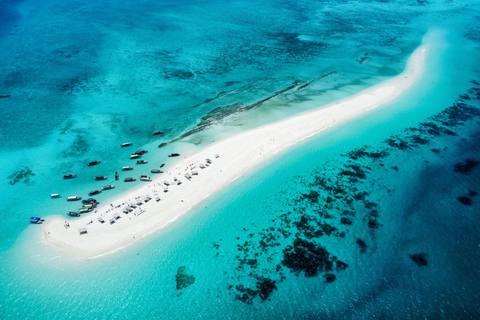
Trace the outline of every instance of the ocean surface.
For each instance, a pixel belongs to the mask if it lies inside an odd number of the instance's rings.
[[[0,6],[0,220],[0,319],[422,319],[480,319],[480,81],[480,4],[475,1],[328,1],[108,1],[1,1]],[[48,219],[56,214],[71,220],[65,213],[79,206],[65,201],[67,195],[87,197],[87,193],[109,183],[117,186],[95,197],[104,204],[141,183],[124,184],[122,166],[133,165],[133,177],[172,162],[165,156],[171,152],[189,154],[219,139],[297,114],[349,96],[402,72],[409,55],[423,42],[430,44],[424,74],[418,84],[397,100],[291,148],[209,198],[169,226],[113,254],[86,261],[74,258],[42,242],[41,226],[28,223],[31,215]],[[138,149],[147,149],[149,165],[135,166],[127,156]],[[78,174],[74,180],[62,180],[63,174]],[[102,174],[109,178],[101,183],[92,178]],[[92,160],[101,160],[101,165],[86,167]],[[133,142],[132,147],[120,148],[122,142]],[[60,199],[50,199],[51,193],[61,193]],[[120,181],[114,181],[114,171],[120,172]],[[155,130],[165,131],[162,135],[152,136]]]

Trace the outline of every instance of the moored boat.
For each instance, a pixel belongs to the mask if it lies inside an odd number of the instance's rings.
[[[136,181],[136,178],[130,177],[128,177],[124,179],[124,182],[127,182]]]
[[[30,219],[30,223],[39,224],[40,224],[45,220],[39,217],[31,217]]]
[[[168,144],[164,142],[160,144],[159,143],[158,147],[161,148],[167,145]]]
[[[89,196],[94,195],[101,193],[102,190],[93,190],[95,191],[90,191],[88,194]]]
[[[139,164],[144,164],[148,162],[147,160],[137,160],[136,163]]]
[[[164,167],[165,165],[165,163],[162,163],[160,166],[160,168]]]
[[[60,196],[60,194],[56,193],[55,194],[51,194],[51,198],[59,198]]]
[[[105,176],[97,176],[93,179],[96,180],[105,180],[108,178]]]
[[[163,173],[163,171],[158,169],[153,169],[152,168],[151,173]]]
[[[101,163],[101,161],[93,161],[91,162],[90,162],[86,165],[90,166],[97,165]]]
[[[81,215],[77,212],[76,212],[70,211],[72,212],[68,212],[67,215],[72,216],[77,216]]]
[[[116,186],[114,185],[107,185],[103,187],[102,186],[102,190],[107,190],[112,189]]]
[[[134,153],[134,154],[141,155],[142,155],[148,152],[148,150],[139,150]]]
[[[123,168],[122,166],[122,171],[126,171],[131,170],[134,168],[129,166],[124,166]]]
[[[141,175],[140,178],[141,181],[150,181],[150,177],[146,175]]]
[[[132,145],[132,143],[131,142],[127,142],[122,144],[121,143],[121,147],[127,147]]]
[[[66,200],[69,201],[74,201],[81,200],[81,197],[75,196],[70,196],[69,198],[68,196]]]
[[[98,202],[97,200],[93,198],[88,198],[90,199],[82,200],[83,205],[84,204],[99,204],[99,200]]]
[[[153,132],[153,135],[156,135],[163,134],[163,131],[157,131]]]
[[[71,179],[76,177],[76,175],[74,174],[66,174],[68,175],[64,175],[63,178],[64,179]]]
[[[131,159],[137,159],[141,157],[141,154],[137,154],[135,153],[131,155],[130,158]]]
[[[172,154],[168,155],[168,157],[177,157],[181,155],[178,153],[170,153]]]
[[[80,208],[79,210],[79,214],[86,213],[91,211],[91,208]]]
[[[118,180],[119,179],[119,175],[117,170],[115,173],[115,180]]]

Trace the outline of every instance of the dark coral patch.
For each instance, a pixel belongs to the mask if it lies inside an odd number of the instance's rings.
[[[361,253],[365,253],[368,246],[367,245],[362,239],[358,238],[356,241],[356,244],[360,247],[360,251]]]
[[[284,258],[282,264],[298,274],[304,270],[306,278],[316,276],[319,272],[332,270],[333,262],[329,252],[322,246],[314,243],[314,242],[296,238],[293,244],[283,250]]]
[[[477,160],[473,159],[466,159],[463,163],[459,163],[455,164],[454,171],[457,172],[465,174],[469,174],[479,163]]]
[[[336,276],[334,274],[328,273],[324,275],[324,277],[327,283],[330,283],[335,281],[336,280]]]

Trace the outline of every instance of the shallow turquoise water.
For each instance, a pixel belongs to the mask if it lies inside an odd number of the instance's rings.
[[[479,281],[478,195],[468,207],[455,199],[478,187],[479,170],[463,176],[452,171],[455,164],[469,158],[479,159],[478,118],[454,130],[460,135],[435,137],[429,144],[406,150],[393,150],[382,165],[367,164],[372,169],[358,188],[369,191],[369,200],[380,205],[377,230],[366,227],[370,211],[358,208],[352,226],[338,223],[336,207],[326,209],[334,218],[320,220],[346,232],[345,237],[323,235],[313,239],[350,266],[344,270],[332,272],[337,280],[326,284],[323,271],[313,277],[292,273],[282,263],[285,251],[295,237],[279,237],[277,246],[261,246],[262,237],[279,228],[291,232],[297,226],[279,221],[281,213],[290,213],[292,220],[320,209],[298,199],[312,190],[312,177],[323,176],[336,180],[339,168],[348,163],[344,154],[367,144],[376,150],[385,146],[384,140],[420,124],[450,106],[474,85],[469,81],[479,78],[478,24],[468,2],[429,3],[331,2],[320,3],[272,1],[259,5],[253,2],[166,3],[134,2],[120,7],[111,1],[98,4],[25,1],[16,7],[22,18],[1,27],[14,35],[1,37],[1,91],[12,95],[0,100],[2,146],[0,171],[3,207],[0,246],[0,317],[15,319],[114,318],[361,318],[477,318],[479,307],[475,284]],[[155,147],[190,130],[209,114],[214,126],[184,140],[200,146],[224,136],[300,112],[354,93],[401,71],[407,58],[430,29],[426,39],[434,45],[422,82],[399,100],[294,148],[235,182],[172,225],[115,254],[87,261],[74,260],[40,242],[40,227],[26,224],[31,215],[49,216],[73,209],[64,199],[50,200],[49,194],[83,195],[99,186],[91,177],[105,174],[110,178],[100,185],[112,184],[114,171],[132,162],[126,158],[132,149],[119,149],[120,142],[133,141],[135,150],[146,147],[152,167],[168,161],[164,156],[171,151],[192,152],[196,147],[187,143],[173,144],[162,150]],[[236,299],[239,285],[255,289],[257,275],[274,279],[277,287],[264,302],[258,294],[247,304]],[[176,290],[175,279],[178,267],[185,265],[196,281],[185,289]],[[296,80],[300,84],[255,107],[241,113],[229,112],[256,103],[290,86]],[[133,186],[118,183],[116,188],[97,197],[102,203]],[[35,174],[12,185],[10,174],[27,167]],[[408,256],[417,253],[426,253],[429,266],[419,267]],[[75,171],[77,179],[63,182],[61,175]],[[368,246],[364,254],[354,241],[360,237]],[[163,128],[167,133],[158,140],[149,133]],[[240,259],[257,259],[256,268],[241,263]],[[101,159],[103,164],[88,169],[85,162]],[[134,175],[144,173],[135,166]],[[219,113],[209,113],[220,106]]]

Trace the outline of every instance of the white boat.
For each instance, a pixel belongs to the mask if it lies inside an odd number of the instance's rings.
[[[60,194],[56,193],[52,194],[51,193],[51,198],[59,198],[60,196]]]

